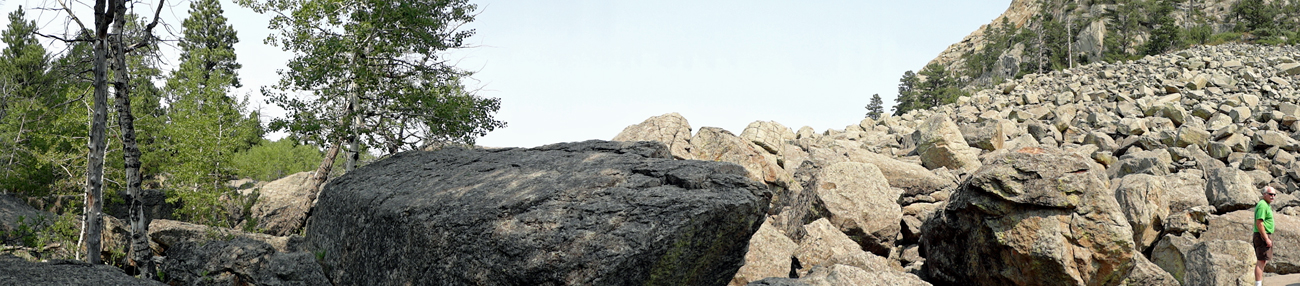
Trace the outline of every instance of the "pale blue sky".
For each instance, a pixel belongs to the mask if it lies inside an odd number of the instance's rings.
[[[664,113],[679,112],[696,128],[713,125],[739,134],[750,121],[774,120],[795,129],[807,125],[819,130],[839,129],[863,119],[871,94],[878,93],[892,106],[899,78],[905,70],[917,70],[948,46],[1004,12],[1011,0],[949,1],[471,1],[481,6],[477,20],[466,26],[478,32],[469,42],[478,47],[448,54],[460,67],[478,72],[469,86],[481,88],[479,95],[501,98],[502,106],[496,117],[510,124],[478,140],[480,145],[499,147],[531,147],[550,143],[611,138],[627,126]],[[241,77],[246,87],[237,92],[256,96],[257,87],[273,84],[288,55],[261,43],[266,34],[266,17],[222,1],[242,42],[235,47],[243,66]],[[176,34],[189,2],[170,2],[163,18]],[[32,7],[59,3],[52,0],[5,0],[5,14],[19,6]],[[33,12],[28,16],[42,19],[42,25],[59,25],[54,12]],[[282,113],[271,106],[262,106],[268,116]]]

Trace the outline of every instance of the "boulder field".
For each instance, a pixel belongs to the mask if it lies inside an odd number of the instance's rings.
[[[1300,96],[1294,83],[1300,83],[1300,48],[1229,44],[1201,47],[1124,62],[1094,64],[1010,80],[939,107],[861,121],[837,130],[791,129],[774,121],[755,121],[738,134],[706,126],[695,132],[683,116],[671,112],[625,128],[616,140],[661,142],[670,146],[674,158],[733,162],[774,188],[765,227],[751,239],[745,262],[730,285],[863,285],[844,281],[843,277],[900,277],[934,285],[1229,285],[1250,280],[1250,213],[1264,186],[1274,186],[1283,193],[1272,206],[1278,216],[1276,259],[1266,266],[1267,273],[1299,273],[1300,241],[1290,242],[1300,225],[1300,203],[1293,194],[1300,189]],[[827,242],[827,228],[856,243],[856,247]],[[892,280],[889,285],[911,284]]]

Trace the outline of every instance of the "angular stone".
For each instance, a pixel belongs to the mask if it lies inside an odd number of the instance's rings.
[[[936,173],[918,164],[901,161],[891,157],[861,150],[848,150],[848,161],[866,163],[875,165],[888,181],[889,187],[902,189],[905,196],[926,195],[940,191],[956,189],[957,181],[936,175]]]
[[[804,226],[805,235],[794,254],[804,269],[809,269],[820,266],[829,266],[837,264],[847,265],[871,271],[883,271],[891,269],[888,259],[863,251],[857,243],[841,232],[827,220],[823,218]],[[801,271],[801,276],[808,271]]]
[[[817,177],[816,191],[829,213],[830,222],[863,246],[864,249],[881,256],[888,256],[893,244],[900,232],[900,222],[902,218],[901,206],[896,203],[902,193],[901,189],[891,188],[879,168],[871,164],[852,162],[843,162],[833,164],[821,170]]]
[[[1198,241],[1195,237],[1190,234],[1185,234],[1180,236],[1167,234],[1160,240],[1152,250],[1151,261],[1170,274],[1178,281],[1184,281],[1187,273],[1187,256]]]
[[[1169,174],[1173,162],[1168,151],[1164,149],[1158,149],[1149,151],[1133,152],[1124,155],[1120,157],[1119,161],[1113,171],[1115,179],[1132,174],[1147,174],[1161,176]]]
[[[922,162],[925,167],[932,169],[943,167],[954,169],[974,170],[979,168],[981,164],[978,158],[978,149],[971,148],[967,143],[954,122],[943,116],[932,116],[919,126],[918,130],[919,134],[916,151],[921,157]]]
[[[1254,186],[1254,178],[1244,171],[1229,167],[1210,170],[1207,174],[1206,195],[1209,203],[1221,212],[1228,212],[1253,208],[1259,199],[1259,193]]]
[[[1141,255],[1134,255],[1134,265],[1129,274],[1120,285],[1129,285],[1136,286],[1140,285],[1147,286],[1179,286],[1182,284],[1175,277],[1147,259],[1147,258]]]
[[[1184,125],[1178,129],[1178,132],[1176,144],[1179,147],[1186,147],[1190,145],[1206,146],[1209,142],[1211,133],[1203,129]]]
[[[1254,140],[1255,145],[1261,145],[1283,147],[1297,145],[1297,141],[1284,132],[1271,130],[1263,130],[1255,133]]]
[[[1096,164],[1078,155],[1059,150],[1026,148],[988,160],[988,164],[977,171],[951,198],[947,207],[923,226],[921,244],[926,253],[925,271],[935,283],[969,285],[1029,285],[1046,281],[1066,285],[1098,285],[1121,281],[1133,266],[1134,247],[1131,228],[1104,180],[1105,176]]]
[[[1300,218],[1294,217],[1281,212],[1275,212],[1275,232],[1269,236],[1275,242],[1274,257],[1265,267],[1265,272],[1283,274],[1300,273],[1300,250],[1294,246],[1300,245]],[[1201,241],[1216,240],[1235,240],[1250,241],[1254,231],[1254,209],[1250,208],[1208,218],[1208,228],[1200,237]],[[1276,205],[1281,205],[1280,200],[1275,200]]]
[[[1222,113],[1216,113],[1206,121],[1207,130],[1218,130],[1232,125],[1233,123],[1232,118]]]
[[[790,175],[779,166],[774,158],[769,159],[758,146],[734,135],[728,131],[714,127],[702,127],[690,141],[690,158],[707,161],[717,161],[733,163],[744,167],[751,179],[764,182],[783,182],[788,181]]]
[[[729,285],[743,285],[769,277],[785,277],[791,272],[792,258],[799,245],[773,227],[770,220],[766,220],[759,229],[751,238],[749,242],[748,251],[745,255],[744,264],[732,279]]]
[[[1252,119],[1252,114],[1250,108],[1243,106],[1241,107],[1232,108],[1228,114],[1234,123],[1239,123],[1246,122]]]
[[[306,222],[316,194],[311,172],[300,172],[271,182],[258,189],[259,196],[257,202],[250,208],[251,216],[257,222],[256,227],[259,232],[280,236],[300,233]]]
[[[960,131],[964,138],[971,146],[989,151],[997,150],[1004,147],[1005,136],[1001,124],[994,121],[986,121],[982,123],[974,125],[961,125]]]
[[[1113,151],[1117,149],[1118,145],[1109,135],[1098,131],[1088,132],[1083,141],[1084,144],[1090,144],[1098,146],[1099,150],[1106,151]]]
[[[1219,142],[1230,148],[1234,152],[1248,152],[1251,148],[1251,138],[1238,133],[1232,133],[1227,137],[1219,141]]]
[[[329,281],[313,253],[301,252],[281,253],[265,242],[244,238],[237,238],[229,241],[221,240],[201,242],[186,241],[167,249],[166,258],[159,268],[171,285],[329,285]]]
[[[1277,66],[1280,75],[1295,75],[1300,74],[1300,63],[1285,63]]]
[[[1169,200],[1168,187],[1163,177],[1144,174],[1135,174],[1122,177],[1115,193],[1115,197],[1133,230],[1133,240],[1139,249],[1146,249],[1158,239],[1160,234],[1161,223],[1169,214]]]
[[[1195,169],[1187,169],[1180,172],[1165,176],[1164,180],[1168,188],[1168,207],[1171,213],[1183,211],[1202,206],[1210,206],[1206,194],[1206,182],[1203,171]]]
[[[1249,242],[1238,240],[1211,240],[1197,243],[1188,253],[1186,259],[1187,271],[1185,277],[1185,285],[1248,285],[1253,283],[1254,252]]]
[[[783,151],[787,141],[796,139],[796,135],[791,129],[774,121],[756,121],[749,124],[741,133],[740,138],[747,140],[752,142],[771,154],[782,155],[780,151]]]
[[[675,112],[649,118],[640,124],[628,126],[611,140],[616,141],[653,141],[660,142],[669,147],[672,156],[679,159],[695,159],[690,156],[690,142],[692,130],[686,118]]]
[[[813,268],[806,276],[797,279],[789,278],[769,278],[749,284],[749,286],[803,286],[807,285],[830,286],[930,286],[931,284],[924,281],[914,274],[895,271],[870,271],[847,265],[837,264]]]

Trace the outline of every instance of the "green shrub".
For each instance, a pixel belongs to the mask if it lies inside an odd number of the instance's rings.
[[[30,218],[19,216],[16,230],[8,232],[0,232],[0,237],[6,237],[16,240],[19,245],[34,249],[36,257],[42,259],[73,259],[76,252],[75,248],[80,233],[78,216],[69,212],[56,217],[48,218],[41,216]]]
[[[237,174],[241,177],[264,181],[274,180],[295,173],[307,171],[314,171],[319,165],[323,157],[322,152],[314,146],[302,145],[290,138],[286,138],[275,141],[271,141],[263,139],[260,143],[245,151],[234,154],[232,163],[235,167]]]

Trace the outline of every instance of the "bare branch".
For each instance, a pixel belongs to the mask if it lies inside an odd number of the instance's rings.
[[[78,38],[68,39],[58,36],[45,34],[38,32],[33,32],[35,35],[47,38],[58,40],[66,43],[81,42],[90,42],[94,39],[82,39]]]
[[[72,19],[76,22],[82,31],[88,30],[84,24],[73,12],[64,0],[57,0],[69,16]]]
[[[144,33],[144,38],[140,41],[132,45],[125,48],[124,53],[128,53],[132,52],[137,49],[149,45],[151,41],[154,37],[152,31],[157,25],[159,23],[160,15],[162,9],[165,5],[165,0],[162,0],[157,7],[154,18],[151,23],[146,26]]]

